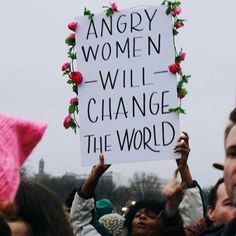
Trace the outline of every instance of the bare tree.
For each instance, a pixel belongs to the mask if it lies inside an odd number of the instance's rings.
[[[161,184],[159,179],[156,175],[149,173],[149,174],[142,172],[141,173],[135,172],[133,178],[130,183],[130,190],[132,194],[132,197],[137,200],[144,199],[150,199],[161,198],[160,190]]]

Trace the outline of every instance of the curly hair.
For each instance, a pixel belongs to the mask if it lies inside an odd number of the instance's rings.
[[[135,216],[135,215],[139,210],[144,209],[149,212],[152,212],[158,215],[159,215],[161,211],[163,211],[165,207],[165,203],[164,201],[148,200],[143,200],[139,201],[134,205],[129,208],[128,212],[125,216],[124,228],[125,227],[126,227],[128,232],[128,235],[131,235],[132,231],[132,223]]]

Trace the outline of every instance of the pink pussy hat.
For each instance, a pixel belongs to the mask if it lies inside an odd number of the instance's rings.
[[[20,174],[20,169],[25,161],[37,144],[41,139],[44,133],[47,126],[45,123],[39,123],[14,117],[4,114],[0,113],[0,202],[9,202],[13,201],[19,185],[20,179],[19,172]]]

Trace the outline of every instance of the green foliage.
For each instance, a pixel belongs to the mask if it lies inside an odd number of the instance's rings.
[[[94,13],[93,13],[85,7],[84,10],[84,16],[87,16],[89,20],[92,20],[94,16]]]
[[[174,108],[170,108],[169,111],[172,112],[176,113],[178,115],[182,114],[186,114],[184,109],[183,108],[179,106],[179,107]]]

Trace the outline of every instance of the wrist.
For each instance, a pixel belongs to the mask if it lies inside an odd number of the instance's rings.
[[[165,211],[164,211],[167,217],[171,218],[176,214],[177,210],[177,208],[167,202],[165,206]]]

